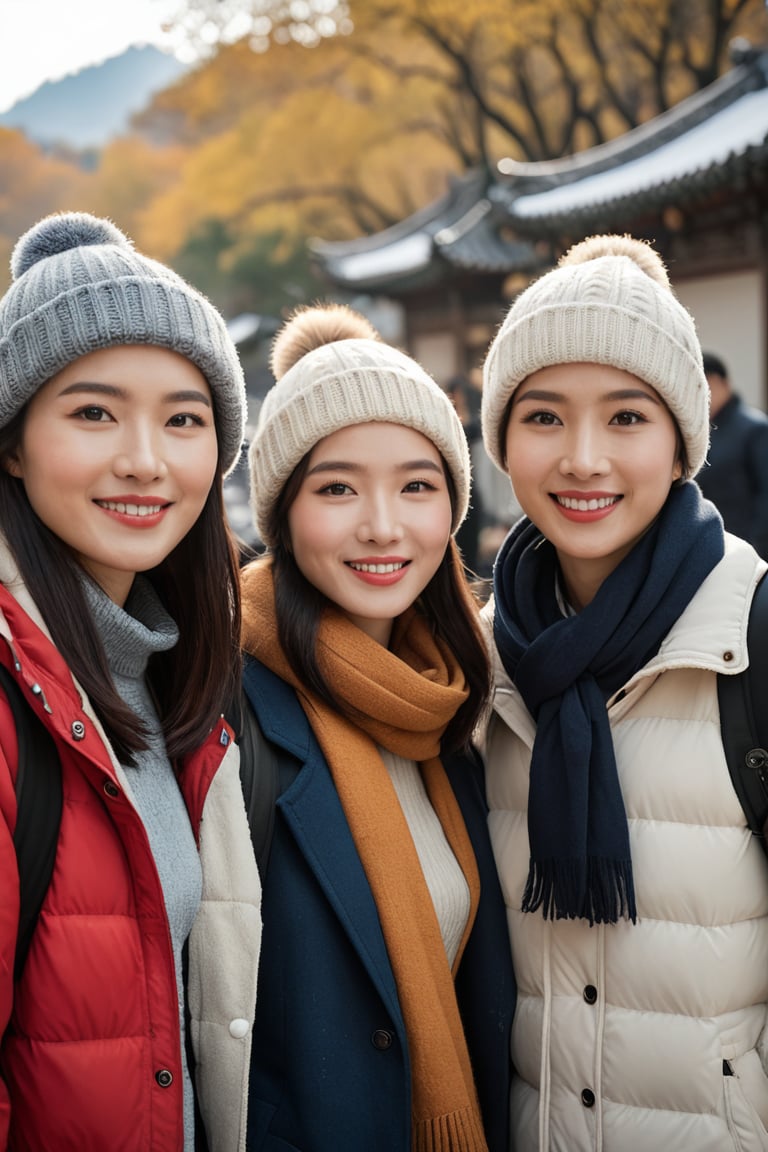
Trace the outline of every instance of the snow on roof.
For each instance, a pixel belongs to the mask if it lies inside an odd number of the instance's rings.
[[[612,201],[686,177],[724,163],[730,156],[742,154],[751,147],[763,144],[768,138],[768,88],[749,93],[675,139],[642,156],[619,166],[546,191],[520,196],[511,204],[512,217],[529,219],[556,213],[565,213]]]
[[[374,277],[393,276],[416,271],[428,265],[432,252],[432,236],[425,232],[415,232],[380,248],[348,254],[334,260],[334,277],[342,277],[347,282],[366,281]]]

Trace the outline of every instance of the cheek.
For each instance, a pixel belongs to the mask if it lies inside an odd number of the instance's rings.
[[[85,492],[90,479],[92,470],[87,455],[73,458],[72,454],[52,446],[50,450],[42,453],[34,449],[20,453],[14,474],[21,479],[31,505],[36,511],[53,500],[57,502]]]
[[[27,487],[38,482],[45,483],[60,475],[64,481],[88,465],[89,455],[86,449],[73,453],[66,429],[58,434],[32,412],[27,417],[20,442],[14,455],[12,474],[22,479]]]
[[[299,496],[288,512],[287,523],[290,546],[299,567],[303,570],[305,558],[316,556],[327,547],[333,535],[334,519],[325,515],[322,506],[311,510]]]
[[[515,488],[519,483],[525,483],[541,466],[541,445],[536,452],[527,437],[518,435],[513,425],[508,431],[505,443],[505,472]]]
[[[433,508],[421,519],[420,532],[423,545],[430,550],[434,550],[442,558],[450,540],[453,515],[449,499],[446,494],[445,503],[438,509]]]
[[[329,560],[336,555],[332,533],[333,523],[328,525],[328,531],[324,530],[322,517],[306,515],[306,511],[299,510],[298,514],[288,514],[288,544],[295,564],[302,576],[313,586],[323,585],[324,574],[328,571]]]
[[[680,479],[683,473],[680,444],[678,436],[674,429],[670,429],[663,435],[659,436],[656,443],[656,451],[649,451],[645,456],[642,462],[648,483],[656,485],[670,483]],[[657,463],[654,468],[654,459]]]
[[[216,439],[212,438],[196,448],[194,452],[186,451],[179,461],[179,473],[185,477],[185,485],[189,492],[199,496],[207,496],[214,482],[218,466],[218,447]]]

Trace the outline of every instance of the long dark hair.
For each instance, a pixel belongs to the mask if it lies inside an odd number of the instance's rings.
[[[147,675],[163,729],[168,756],[173,759],[199,748],[230,700],[236,698],[240,676],[238,565],[237,554],[224,512],[220,464],[202,512],[191,530],[163,562],[147,574],[180,630],[179,642],[172,650],[152,656]],[[114,688],[106,656],[83,591],[81,567],[67,545],[40,520],[29,503],[23,481],[10,475],[2,464],[19,449],[26,411],[22,410],[0,433],[0,524],[22,577],[47,626],[56,647],[87,694],[120,761],[130,765],[134,753],[147,747],[144,729]]]
[[[443,736],[442,748],[445,753],[467,749],[476,724],[487,704],[490,693],[490,671],[486,647],[479,624],[478,607],[471,590],[457,546],[452,538],[438,569],[419,599],[418,606],[437,636],[451,649],[463,670],[469,690],[468,698],[453,717]],[[293,557],[288,526],[288,513],[305,477],[309,459],[307,454],[296,467],[284,486],[279,498],[273,505],[267,526],[267,536],[276,542],[270,550],[273,562],[276,618],[280,644],[292,669],[299,679],[328,704],[338,709],[339,705],[331,686],[322,675],[317,659],[316,644],[321,615],[329,600],[303,576]],[[450,473],[445,469],[452,507],[455,507],[455,495]]]

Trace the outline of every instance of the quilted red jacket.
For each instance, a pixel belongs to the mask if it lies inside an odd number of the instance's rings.
[[[180,1152],[183,1146],[180,1034],[171,942],[161,887],[144,827],[92,710],[48,638],[4,585],[0,585],[0,659],[11,669],[57,743],[62,763],[63,811],[54,872],[19,985],[14,991],[12,973],[19,905],[18,878],[14,848],[16,739],[7,703],[0,697],[0,1150],[18,1152]],[[211,1148],[234,1152],[244,1147],[246,1091],[260,934],[258,881],[237,776],[237,751],[222,720],[204,746],[180,769],[180,782],[200,848],[203,867],[203,904],[190,939],[191,1033],[198,1062],[198,1088]],[[206,1068],[216,1071],[212,1082],[205,1082]]]

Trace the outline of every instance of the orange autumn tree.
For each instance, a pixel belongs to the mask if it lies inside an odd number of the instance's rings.
[[[234,280],[266,236],[272,238],[270,256],[278,279],[312,234],[350,236],[384,227],[443,193],[447,173],[464,170],[451,145],[436,132],[429,83],[420,76],[403,85],[385,68],[349,53],[349,38],[340,36],[311,51],[297,43],[276,44],[263,54],[255,54],[245,42],[223,48],[209,63],[157,98],[150,110],[137,123],[137,129],[155,141],[182,140],[183,156],[176,181],[152,201],[142,218],[139,236],[144,247],[172,261],[208,229],[218,270],[228,272]]]
[[[762,0],[634,0],[630,5],[624,0],[471,0],[357,0],[351,5],[356,29],[371,56],[383,56],[376,43],[382,30],[392,26],[430,46],[449,78],[432,70],[435,87],[444,86],[445,112],[461,127],[462,155],[470,165],[494,164],[500,153],[531,161],[553,158],[603,142],[665,111],[685,96],[712,82],[728,66],[727,45],[737,34],[766,42],[768,22]],[[396,75],[406,62],[390,58],[386,63]]]
[[[546,159],[598,143],[667,109],[684,96],[712,82],[727,65],[727,44],[737,34],[765,41],[768,28],[763,0],[610,0],[404,0],[252,0],[181,0],[178,19],[188,21],[192,37],[203,22],[224,37],[234,29],[243,33],[242,41],[260,52],[271,43],[310,43],[316,53],[332,39],[343,45],[351,69],[355,60],[365,60],[372,70],[386,69],[406,90],[415,78],[423,81],[432,96],[424,110],[435,117],[434,130],[449,142],[465,165],[498,159],[497,148],[526,160]]]
[[[15,129],[0,128],[0,291],[4,291],[10,282],[9,260],[17,238],[41,216],[79,203],[88,180],[85,173],[65,157],[48,154]]]

